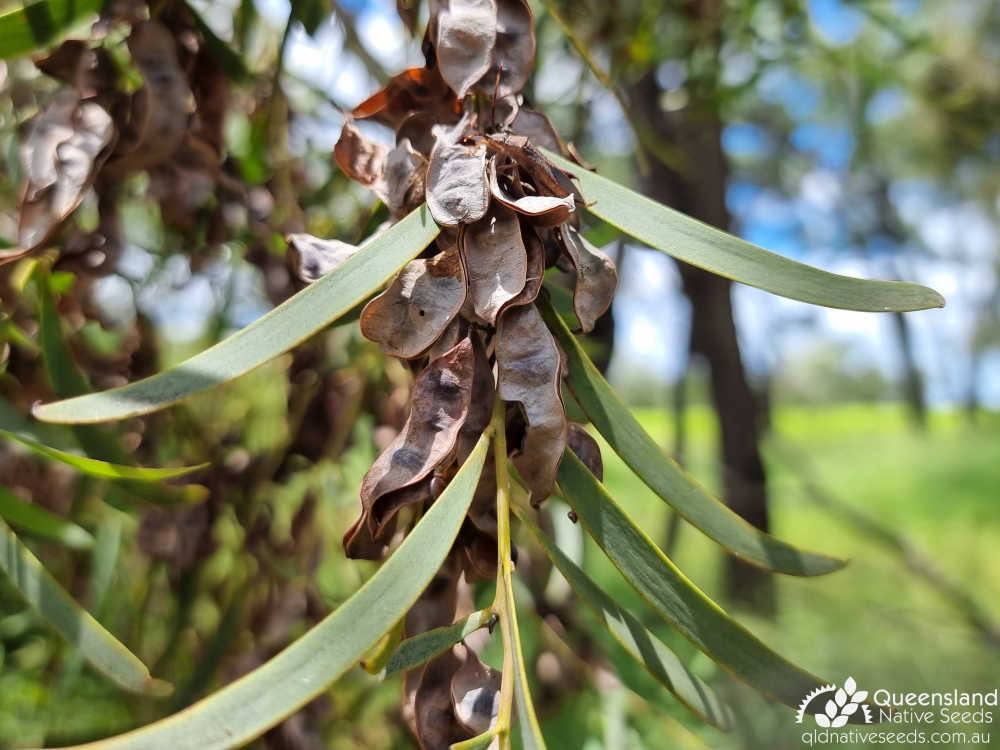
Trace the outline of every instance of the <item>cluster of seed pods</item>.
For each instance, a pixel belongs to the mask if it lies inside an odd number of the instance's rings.
[[[557,266],[575,276],[574,310],[582,330],[589,331],[609,306],[618,279],[613,261],[581,237],[579,211],[584,203],[569,174],[553,165],[537,146],[571,154],[545,116],[525,106],[520,91],[531,72],[535,50],[532,12],[525,0],[434,1],[424,45],[427,66],[404,71],[353,111],[335,148],[335,161],[348,176],[373,190],[397,220],[424,202],[441,231],[435,243],[401,270],[384,291],[365,306],[360,331],[390,355],[410,361],[419,372],[413,386],[409,418],[400,432],[375,460],[360,488],[361,514],[343,538],[349,557],[379,559],[396,536],[400,509],[432,503],[487,429],[497,396],[506,404],[506,429],[510,458],[536,506],[553,492],[559,463],[568,444],[600,473],[600,452],[583,428],[567,422],[561,393],[562,353],[534,304],[548,267]],[[406,675],[404,713],[424,749],[441,748],[486,730],[497,709],[501,676],[481,662],[467,642]],[[472,611],[468,582],[496,577],[498,567],[495,462],[488,460],[464,525],[448,560],[405,620],[406,637],[449,624]],[[287,238],[300,277],[310,282],[346,261],[358,248],[301,234]],[[354,121],[372,119],[395,131],[394,148],[367,138]]]

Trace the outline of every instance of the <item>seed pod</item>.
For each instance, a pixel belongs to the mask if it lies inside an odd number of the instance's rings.
[[[369,302],[361,313],[361,331],[364,336],[381,344],[383,351],[390,355],[408,359],[418,357],[438,339],[461,308],[466,296],[465,274],[456,248],[450,248],[428,259],[420,259],[409,262],[395,278],[387,290]]]

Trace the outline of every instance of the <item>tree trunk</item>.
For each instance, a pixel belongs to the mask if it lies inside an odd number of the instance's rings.
[[[765,475],[758,444],[759,432],[757,401],[750,387],[742,361],[733,317],[730,280],[679,262],[683,288],[692,306],[691,352],[704,358],[709,366],[712,398],[720,422],[721,456],[725,502],[754,526],[767,531],[768,521]],[[722,123],[712,103],[693,100],[686,110],[664,113],[659,106],[661,93],[651,72],[632,87],[630,99],[658,135],[679,150],[690,167],[684,175],[654,160],[644,181],[647,195],[707,223],[725,229],[730,222],[725,203],[727,169],[721,143]],[[729,556],[726,568],[726,587],[731,597],[765,614],[775,611],[773,582],[769,574]]]

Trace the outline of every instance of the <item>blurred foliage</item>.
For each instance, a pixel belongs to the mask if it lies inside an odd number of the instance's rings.
[[[339,536],[356,514],[356,488],[375,455],[404,420],[411,374],[348,325],[326,330],[293,353],[170,411],[100,428],[35,427],[40,440],[64,448],[98,445],[150,466],[210,464],[223,469],[192,477],[210,491],[206,502],[169,509],[130,487],[79,476],[3,441],[0,445],[0,482],[19,497],[79,523],[97,540],[89,553],[24,536],[68,590],[177,692],[165,701],[122,693],[88,667],[3,584],[0,590],[0,748],[78,742],[120,732],[182,708],[268,659],[352,594],[375,566],[345,559]],[[358,240],[372,221],[372,199],[334,166],[328,150],[309,134],[339,126],[342,102],[282,68],[291,31],[333,25],[346,30],[344,55],[378,78],[382,65],[355,32],[357,4],[294,1],[288,27],[273,27],[252,1],[234,3],[227,33],[208,33],[212,14],[189,16],[210,61],[231,79],[219,146],[221,174],[190,211],[174,211],[150,193],[151,176],[139,171],[119,184],[121,256],[47,254],[0,270],[1,429],[24,430],[32,403],[64,395],[42,361],[40,307],[47,291],[56,299],[59,331],[90,387],[101,390],[148,375],[214,343],[299,288],[286,263],[284,236],[293,231]],[[819,35],[803,2],[774,1],[671,3],[558,3],[595,58],[621,86],[651,73],[661,78],[663,108],[682,108],[693,98],[714,101],[727,122],[750,122],[766,130],[773,147],[764,155],[735,160],[735,170],[784,195],[795,194],[817,157],[794,144],[795,117],[759,96],[761,79],[803,76],[825,93],[810,120],[839,123],[867,146],[851,167],[842,200],[869,203],[879,176],[931,178],[950,201],[974,200],[996,219],[1000,179],[981,149],[996,147],[998,9],[994,2],[969,2],[956,20],[945,3],[903,15],[864,1],[850,10],[863,16],[863,31],[849,44],[834,47]],[[753,623],[797,657],[833,674],[869,664],[859,683],[922,681],[942,672],[961,690],[992,686],[998,661],[933,594],[841,525],[799,501],[793,474],[773,461],[778,477],[777,534],[855,557],[854,567],[825,583],[782,581],[780,619]],[[996,568],[995,449],[1000,428],[989,414],[975,433],[947,417],[917,438],[877,408],[776,409],[775,432],[822,456],[822,475],[836,491],[921,539],[988,606],[1000,592],[987,572]],[[606,664],[594,644],[607,636],[565,627],[585,614],[557,598],[540,597],[548,571],[528,565],[523,605],[547,616],[522,619],[523,636],[544,731],[566,748],[793,747],[791,712],[763,707],[702,656],[693,659],[698,675],[727,690],[756,725],[727,737],[698,724],[625,658]],[[353,670],[328,693],[254,743],[264,748],[411,748],[398,710],[400,684]],[[602,153],[597,89],[552,19],[539,7],[539,67],[572,72],[558,97],[534,96],[581,151],[599,153],[607,174],[622,178],[634,173],[631,152]],[[56,83],[23,57],[0,65],[0,240],[13,247],[23,171],[18,149],[26,122],[51,99]],[[869,371],[843,373],[839,350],[818,346],[813,356],[774,378],[780,400],[879,400],[887,386]],[[666,526],[664,507],[617,462],[611,461],[608,484],[651,530]],[[682,533],[677,559],[713,595],[714,558],[694,534]],[[709,484],[716,475],[708,446],[714,419],[695,406],[692,469]],[[861,120],[878,91],[903,90],[903,113],[873,126]],[[589,546],[587,571],[626,603],[637,597]],[[983,301],[974,352],[996,349],[997,292]],[[92,192],[65,229],[68,238],[93,233],[102,211]],[[622,392],[639,404],[657,400],[656,389],[637,373]],[[696,652],[661,625],[643,623],[685,657]],[[656,137],[634,122],[637,142],[649,159],[671,157],[644,142]],[[940,650],[916,665],[911,651],[920,643],[938,643]],[[118,57],[122,89],[136,85],[127,55]],[[853,233],[862,246],[880,227],[864,222]],[[724,39],[722,60],[706,52],[711,33]],[[643,419],[655,436],[668,434],[660,414]],[[883,628],[882,651],[873,661],[870,632]],[[104,46],[121,49],[121,30],[110,29]],[[883,445],[879,462],[864,472],[876,440]],[[914,231],[904,224],[897,245],[912,244]],[[487,650],[484,660],[499,668],[501,655]]]

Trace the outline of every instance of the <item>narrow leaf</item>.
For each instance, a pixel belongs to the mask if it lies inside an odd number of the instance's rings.
[[[510,668],[517,714],[517,728],[523,750],[546,750],[546,746],[535,711],[530,692],[517,618],[512,580],[509,567],[505,567],[502,578],[497,583],[501,587],[502,607],[507,611],[501,618],[501,627],[505,653],[504,670]]]
[[[90,549],[93,545],[94,540],[91,534],[80,526],[51,512],[40,506],[27,502],[5,488],[0,487],[0,517],[24,532],[52,541],[74,549]]]
[[[732,725],[732,713],[719,699],[711,688],[689,670],[667,646],[641,624],[637,618],[620,606],[558,548],[553,540],[545,534],[527,517],[527,513],[518,509],[518,515],[583,602],[591,608],[618,643],[686,706],[690,710],[705,721],[727,731]]]
[[[66,398],[91,393],[90,383],[77,365],[65,336],[48,277],[37,263],[31,271],[31,277],[35,280],[39,295],[39,336],[44,366],[53,388],[58,396]],[[208,496],[208,488],[195,484],[178,486],[164,485],[128,479],[114,479],[115,487],[109,488],[104,500],[114,505],[122,494],[118,488],[154,504],[171,505],[200,502]],[[132,458],[120,447],[115,437],[96,427],[89,425],[73,425],[70,429],[77,442],[88,457],[125,466]],[[35,437],[36,427],[47,427],[36,422],[28,430],[18,423],[16,431]]]
[[[249,326],[170,370],[122,387],[35,407],[35,417],[45,421],[67,423],[88,423],[120,419],[157,411],[210,388],[243,375],[297,345],[350,310],[423,249],[439,231],[424,206],[364,244],[363,249],[337,269],[300,292]]]
[[[677,465],[644,430],[629,410],[621,401],[584,352],[579,342],[548,301],[538,303],[544,318],[567,356],[570,389],[593,424],[628,466],[660,497],[692,524],[731,553],[755,565],[786,574],[808,576],[828,573],[843,567],[845,561],[796,548],[757,529],[720,502]]]
[[[436,628],[403,640],[389,658],[385,668],[386,677],[408,670],[425,662],[443,652],[487,624],[490,618],[489,611],[481,610],[471,614],[465,619],[450,626]]]
[[[50,447],[8,431],[0,429],[0,436],[18,443],[39,456],[57,461],[72,467],[90,476],[108,479],[122,479],[152,482],[177,477],[205,467],[207,463],[193,466],[162,468],[147,468],[121,465],[80,456]]]
[[[550,151],[544,154],[558,166],[573,173],[577,177],[589,211],[637,239],[680,260],[720,275],[785,297],[828,307],[872,312],[917,310],[944,306],[944,298],[935,290],[912,283],[859,279],[835,274],[800,263],[768,251],[651,200],[600,175],[580,167]]]
[[[84,746],[90,750],[176,750],[181,747],[215,750],[242,747],[320,694],[358,660],[404,615],[439,569],[453,543],[470,504],[485,459],[490,437],[485,434],[455,477],[396,551],[354,595],[290,646],[257,669],[179,713],[132,732]]]
[[[95,14],[104,6],[106,0],[42,0],[38,2],[26,3],[19,7],[0,14],[0,58],[10,58],[28,53],[54,40],[70,28],[79,23],[88,15]]]
[[[559,482],[568,501],[588,531],[625,578],[659,615],[721,666],[766,695],[790,706],[796,707],[805,695],[824,683],[774,652],[725,612],[687,579],[625,512],[572,452],[567,452],[560,467]]]
[[[22,543],[6,524],[0,521],[0,567],[29,604],[64,637],[77,648],[88,662],[123,688],[133,692],[162,696],[172,691],[169,684],[151,677],[146,666],[72,598],[41,564],[31,551]]]

